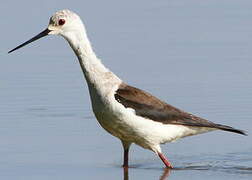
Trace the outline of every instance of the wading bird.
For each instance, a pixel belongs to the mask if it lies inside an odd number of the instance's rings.
[[[47,28],[36,36],[10,51],[10,53],[34,41],[47,35],[60,35],[66,39],[78,58],[82,70],[88,85],[93,111],[100,125],[108,132],[121,140],[124,150],[124,158],[123,167],[128,167],[128,154],[131,143],[134,143],[157,154],[163,162],[167,168],[172,168],[171,164],[168,160],[162,153],[160,145],[169,142],[185,137],[216,130],[222,130],[236,133],[246,135],[243,131],[225,125],[217,124],[183,111],[168,104],[160,100],[147,92],[131,86],[124,82],[102,64],[95,54],[88,39],[84,25],[78,15],[69,10],[60,10],[51,17]]]

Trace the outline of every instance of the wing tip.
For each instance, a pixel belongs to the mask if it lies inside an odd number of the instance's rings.
[[[247,132],[246,132],[242,130],[236,129],[234,129],[230,132],[232,132],[246,136],[248,136]]]
[[[246,136],[248,136],[247,132],[243,130],[237,129],[234,128],[229,126],[221,125],[218,124],[219,127],[218,128],[222,130],[231,132],[239,134]]]

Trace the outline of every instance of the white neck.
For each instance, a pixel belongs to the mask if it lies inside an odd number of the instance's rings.
[[[63,36],[68,42],[74,51],[77,57],[88,84],[90,93],[92,94],[92,91],[96,91],[99,95],[100,94],[105,92],[97,92],[99,91],[105,90],[106,91],[110,91],[110,89],[104,89],[105,87],[109,88],[108,84],[119,84],[117,83],[122,81],[114,74],[107,69],[96,56],[87,37],[85,32],[84,27],[83,27],[82,31],[72,31],[64,34]]]

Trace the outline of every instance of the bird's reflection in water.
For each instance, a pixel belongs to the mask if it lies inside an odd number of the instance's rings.
[[[128,169],[128,167],[123,167],[124,175],[124,180],[129,180]]]
[[[160,180],[164,180],[168,179],[169,175],[170,175],[171,169],[169,168],[164,168],[163,173],[160,177]]]
[[[166,168],[164,168],[163,171],[162,175],[160,176],[159,180],[167,180],[170,174],[171,170],[172,169]],[[124,179],[125,180],[129,180],[129,168],[128,167],[124,167],[123,169],[124,177],[123,175]]]

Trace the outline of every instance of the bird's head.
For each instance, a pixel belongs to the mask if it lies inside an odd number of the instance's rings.
[[[48,27],[43,31],[29,40],[20,45],[13,49],[8,52],[9,53],[10,53],[28,44],[45,36],[50,35],[60,35],[67,39],[72,36],[73,33],[81,30],[85,31],[84,25],[78,15],[73,12],[69,10],[62,10],[58,11],[50,18]]]
[[[47,29],[50,31],[49,34],[57,34],[64,36],[66,33],[75,31],[80,29],[83,25],[78,15],[73,12],[69,10],[61,10],[57,12],[50,18],[49,24]]]

